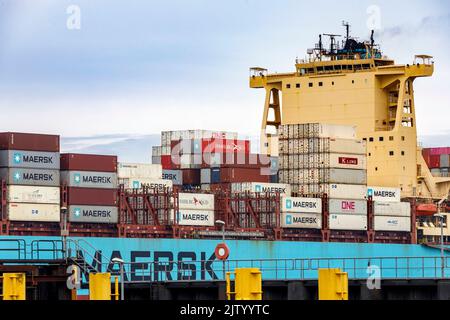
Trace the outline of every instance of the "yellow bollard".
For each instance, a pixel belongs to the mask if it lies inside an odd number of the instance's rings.
[[[262,300],[262,274],[258,268],[237,268],[234,273],[235,275],[235,285],[234,292],[231,292],[231,273],[229,272],[226,273],[226,291],[227,299],[231,301],[231,295],[234,295],[235,300]]]
[[[111,300],[111,273],[89,273],[89,296],[90,300]]]
[[[343,272],[339,269],[319,269],[318,274],[319,300],[348,300],[348,274],[345,272]]]
[[[26,300],[26,277],[25,273],[3,273],[3,300]]]
[[[114,296],[114,300],[118,301],[119,299],[119,278],[116,276],[115,275],[114,282],[114,294],[111,295]]]

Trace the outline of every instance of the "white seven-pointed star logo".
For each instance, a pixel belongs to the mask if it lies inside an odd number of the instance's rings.
[[[80,183],[81,179],[81,178],[80,174],[75,174],[74,179],[75,183]]]
[[[74,211],[74,215],[77,217],[79,217],[81,213],[80,209],[78,208],[77,207]]]
[[[21,154],[17,153],[15,153],[13,157],[14,158],[14,162],[16,163],[20,163],[21,161]]]
[[[14,180],[16,180],[16,181],[20,180],[20,173],[18,172],[17,171],[14,175]]]

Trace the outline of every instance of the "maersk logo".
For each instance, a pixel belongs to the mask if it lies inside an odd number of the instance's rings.
[[[75,208],[74,211],[74,216],[78,218],[81,214],[81,209],[79,208]]]
[[[286,215],[286,224],[288,225],[292,224],[292,216],[290,215]]]
[[[135,190],[136,189],[140,187],[139,181],[134,181],[132,182],[132,186]]]
[[[20,153],[14,153],[13,158],[14,163],[16,164],[20,164],[22,161],[22,154]]]
[[[77,185],[78,184],[81,182],[81,174],[77,173],[75,173],[74,176],[74,181]]]
[[[15,172],[17,173],[14,173],[13,177],[14,181],[18,182],[19,181],[21,180],[21,176],[19,172]]]
[[[368,196],[373,196],[373,189],[368,189]]]
[[[256,185],[255,188],[256,193],[257,192],[261,192],[261,185]]]
[[[286,207],[287,209],[291,209],[292,207],[292,200],[288,200],[290,199],[286,200]]]

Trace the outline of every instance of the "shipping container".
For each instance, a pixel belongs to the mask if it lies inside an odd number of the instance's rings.
[[[202,210],[184,209],[180,209],[177,215],[177,219],[176,223],[179,225],[200,226],[214,226],[215,220],[214,211],[210,210]]]
[[[152,156],[152,164],[162,165],[161,164],[161,156]]]
[[[300,138],[311,138],[315,137],[322,138],[328,138],[351,139],[356,139],[356,126],[350,126],[330,124],[312,123],[308,123],[306,124],[294,124],[284,125],[280,126],[280,130],[279,135],[285,138],[293,139]]]
[[[332,230],[339,230],[360,231],[367,230],[367,215],[339,214],[330,214],[329,219],[329,228]]]
[[[367,186],[363,185],[343,184],[318,184],[319,193],[326,193],[329,198],[340,199],[366,199]]]
[[[269,156],[261,154],[256,154],[248,153],[250,154],[240,153],[205,153],[202,158],[203,160],[203,167],[245,167],[254,168],[267,167],[270,171],[271,159]]]
[[[36,134],[28,133],[4,132],[0,134],[0,150],[21,150],[32,151],[55,152],[60,152],[60,137],[56,135]]]
[[[270,183],[270,175],[264,173],[262,168],[245,168],[231,167],[233,168],[225,167],[221,167],[220,170],[220,182],[226,183],[228,182],[232,183],[241,182],[261,182]]]
[[[201,184],[210,184],[211,182],[211,169],[203,168],[205,169],[201,169]]]
[[[72,205],[68,207],[69,221],[73,223],[81,222],[86,223],[105,223],[114,224],[118,223],[118,208],[114,206],[96,206],[76,205]]]
[[[367,187],[367,197],[372,196],[372,200],[378,202],[378,201],[383,202],[400,202],[400,199],[401,193],[399,188],[381,187],[374,187],[371,186]]]
[[[108,189],[117,188],[117,174],[109,172],[102,172],[80,171],[60,171],[60,179],[61,185],[65,185],[71,187],[94,188],[99,188]]]
[[[206,191],[211,191],[211,184],[201,184],[201,190]]]
[[[9,203],[7,206],[7,212],[9,221],[18,221],[41,222],[60,222],[60,205],[56,204],[43,204],[21,203]]]
[[[430,155],[430,162],[428,164],[429,168],[439,168],[441,167],[440,160],[440,155]]]
[[[173,185],[182,185],[183,183],[182,171],[180,170],[163,170],[162,173],[162,179],[167,180],[171,180],[173,183]]]
[[[119,162],[118,167],[117,174],[118,178],[139,178],[156,179],[160,179],[162,175],[162,166],[157,164],[137,163],[127,163]]]
[[[319,198],[305,198],[295,197],[281,196],[281,212],[300,213],[322,213],[322,200]]]
[[[173,167],[171,156],[170,154],[168,155],[162,155],[161,158],[161,165],[162,169],[167,170],[171,170]]]
[[[202,143],[202,153],[250,153],[250,140],[237,140],[223,139],[219,138],[217,139],[203,139],[201,143]]]
[[[201,183],[200,178],[200,169],[182,169],[182,177],[183,185],[198,185]]]
[[[367,149],[366,142],[361,140],[349,139],[338,139],[324,138],[319,141],[319,144],[322,144],[321,148],[321,152],[351,154],[366,155]]]
[[[367,215],[367,201],[365,200],[338,199],[337,199],[329,199],[329,214],[358,214]]]
[[[0,167],[32,168],[33,169],[51,169],[60,170],[60,154],[57,152],[42,152],[34,151],[12,150],[0,150]]]
[[[68,204],[71,205],[88,205],[109,206],[113,206],[117,205],[118,195],[117,189],[107,189],[87,188],[69,187],[67,192]]]
[[[450,153],[450,147],[440,147],[438,148],[427,148],[423,149],[423,151],[429,153],[431,155],[440,155],[445,154],[449,155]]]
[[[410,217],[411,215],[411,206],[409,202],[374,202],[374,213],[375,215],[384,216],[391,216]]]
[[[211,184],[214,184],[221,183],[221,169],[219,168],[211,168]]]
[[[374,219],[374,227],[375,231],[391,231],[406,232],[410,232],[411,230],[411,219],[408,217],[404,217],[382,216],[375,216]]]
[[[186,193],[179,193],[179,209],[200,210],[214,210],[214,194]]]
[[[58,170],[37,169],[15,168],[0,168],[0,179],[4,179],[8,185],[21,185],[44,186],[60,186],[60,171]]]
[[[119,180],[119,184],[123,184],[125,189],[139,189],[143,187],[146,187],[159,190],[162,191],[167,189],[171,190],[173,188],[173,184],[172,180],[157,179],[135,178],[122,178],[120,179]]]
[[[278,193],[283,194],[289,196],[291,195],[291,186],[288,184],[273,184],[269,183],[247,182],[241,183],[231,183],[231,191],[234,193],[248,192],[255,193]]]
[[[160,157],[162,154],[162,147],[160,146],[152,146],[152,156],[155,157]]]
[[[283,174],[287,172],[288,178],[291,173],[292,175],[292,181],[285,181],[297,184],[313,184],[326,183],[349,184],[362,184],[366,185],[367,181],[367,174],[366,170],[346,169],[316,169],[303,169],[283,170]]]
[[[61,156],[61,162],[60,166],[61,170],[72,171],[88,171],[111,172],[117,172],[117,156],[107,155],[82,154],[72,153],[62,153]]]
[[[182,139],[178,140],[172,140],[170,146],[171,144],[171,154],[183,155],[186,154],[202,154],[202,140],[200,139]]]
[[[24,203],[54,204],[60,204],[60,187],[52,187],[30,186],[11,185],[7,187],[7,202]]]
[[[450,167],[449,159],[449,155],[447,154],[444,154],[440,155],[440,167],[443,168]]]
[[[281,215],[281,227],[286,228],[314,229],[322,229],[322,218],[321,214],[317,213],[292,213],[283,212]]]
[[[180,165],[178,166],[182,169],[200,169],[202,166],[203,161],[202,159],[202,155],[200,154],[182,154],[179,158],[175,156],[172,157],[172,160],[175,165]]]

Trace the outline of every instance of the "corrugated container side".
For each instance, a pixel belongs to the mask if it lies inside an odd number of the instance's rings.
[[[69,217],[69,221],[75,223],[79,222],[88,223],[109,223],[113,224],[118,223],[118,208],[113,206],[95,206],[73,205],[68,207]]]
[[[211,182],[211,169],[203,168],[205,169],[201,169],[201,184],[210,184]]]
[[[137,163],[124,163],[122,162],[118,164],[118,169],[117,174],[118,178],[138,178],[157,179],[161,178],[162,174],[162,166],[157,164]]]
[[[57,152],[41,152],[33,151],[11,150],[0,150],[0,167],[32,168],[33,169],[51,169],[60,170],[60,154]]]
[[[374,229],[377,231],[389,231],[406,232],[410,232],[411,228],[411,223],[410,218],[406,217],[379,216],[375,216],[374,219]]]
[[[329,199],[329,210],[330,214],[358,214],[367,215],[367,200],[335,199]]]
[[[262,174],[261,169],[257,168],[240,168],[235,167],[231,168],[220,168],[220,181],[223,182],[233,182],[231,183],[238,182],[269,182],[270,176]]]
[[[294,197],[282,196],[281,199],[281,212],[302,213],[322,213],[322,200],[319,198],[306,198]]]
[[[123,184],[125,189],[139,189],[143,187],[147,187],[159,190],[172,189],[173,185],[173,184],[172,180],[157,179],[135,178],[121,178],[123,179],[119,179],[119,184]]]
[[[42,222],[60,222],[60,204],[41,204],[19,203],[9,203],[7,206],[7,212],[9,221],[19,221]]]
[[[7,189],[7,202],[24,203],[28,203],[51,204],[60,204],[60,187],[50,187],[30,186],[10,185]]]
[[[4,179],[9,186],[13,184],[20,185],[45,186],[59,186],[60,182],[60,171],[58,170],[37,169],[15,168],[7,169],[9,168],[0,168],[0,179]]]
[[[198,210],[180,209],[177,215],[177,224],[181,225],[200,226],[214,226],[215,220],[214,211],[210,210]]]
[[[374,202],[374,213],[375,215],[386,216],[393,216],[410,217],[411,215],[411,206],[409,202]]]
[[[100,188],[107,189],[117,188],[117,183],[118,179],[116,173],[106,172],[77,171],[60,171],[60,179],[61,185],[66,185],[70,187],[96,188]]]
[[[439,168],[441,167],[440,162],[440,155],[430,155],[430,160],[429,167],[432,168]]]
[[[221,182],[221,169],[219,168],[211,168],[211,184],[216,184]]]
[[[200,169],[182,169],[182,177],[183,185],[199,185],[201,181],[200,180]]]
[[[324,139],[323,144],[324,142],[324,148],[322,152],[338,153],[347,154],[353,154],[366,155],[367,149],[365,141],[349,139]]]
[[[296,213],[283,212],[281,215],[281,227],[286,228],[314,229],[322,229],[322,219],[321,214],[313,213]]]
[[[186,193],[179,193],[179,209],[200,210],[214,210],[214,194]]]
[[[400,202],[401,196],[401,192],[399,188],[381,187],[368,186],[367,189],[367,196],[372,196],[372,200],[374,201],[387,202]]]
[[[329,219],[329,228],[332,230],[339,230],[360,231],[367,230],[367,217],[368,216],[364,215],[330,214]]]
[[[162,179],[166,180],[170,180],[172,181],[174,185],[182,185],[183,183],[183,175],[181,170],[163,170],[162,173]]]
[[[60,137],[57,135],[35,134],[29,133],[5,132],[2,132],[0,135],[0,150],[9,150],[7,149],[16,150],[38,151],[55,152],[60,152]]]
[[[73,171],[77,170],[84,171],[115,172],[117,171],[117,156],[105,155],[82,154],[70,153],[61,153],[61,159],[60,166],[61,170]]]
[[[117,203],[117,197],[118,197],[116,189],[101,189],[87,188],[69,187],[67,192],[69,205],[87,205],[110,206],[115,206]]]
[[[161,156],[152,156],[152,164],[156,164],[161,165]]]
[[[339,184],[319,184],[318,187],[318,193],[327,193],[329,198],[342,199],[366,199],[367,186],[363,185]]]
[[[450,167],[449,159],[449,155],[447,154],[444,154],[440,155],[440,167],[443,168]]]

